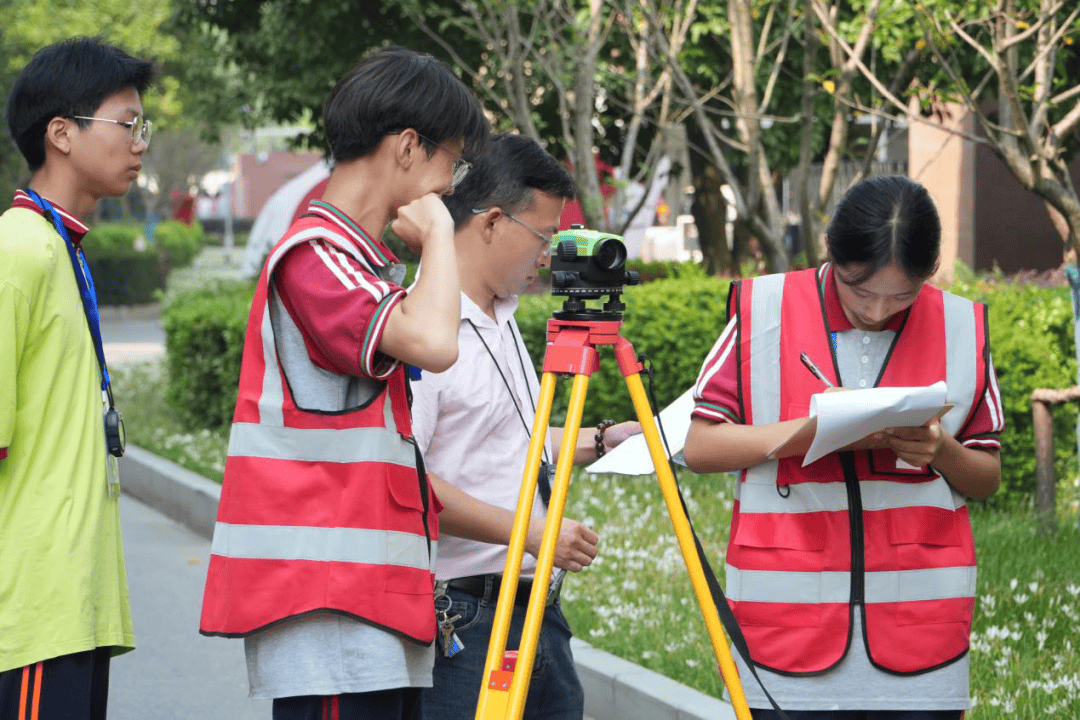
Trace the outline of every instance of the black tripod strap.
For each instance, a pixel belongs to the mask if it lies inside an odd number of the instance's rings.
[[[722,623],[734,647],[761,688],[772,707],[779,715],[782,720],[790,720],[784,711],[780,708],[767,689],[759,676],[752,660],[747,642],[722,590],[691,521],[681,489],[676,478],[676,485],[683,510],[689,524],[695,547],[712,599]]]
[[[674,462],[669,459],[669,465],[679,498],[682,509],[694,541],[695,548],[717,613],[733,645],[773,708],[782,720],[790,720],[768,691],[758,674],[750,653],[746,640],[717,579],[694,527],[679,483]],[[642,353],[639,358],[649,382],[651,409],[657,418],[658,428],[664,448],[668,458],[672,456],[671,450],[662,426],[660,422],[653,384],[653,374],[648,357]]]

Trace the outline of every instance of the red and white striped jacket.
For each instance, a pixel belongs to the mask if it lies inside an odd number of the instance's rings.
[[[964,500],[932,467],[911,468],[888,449],[833,453],[803,468],[801,455],[763,463],[743,471],[735,505],[727,561],[727,593],[756,663],[774,671],[792,674],[817,674],[839,663],[851,645],[852,612],[863,612],[866,648],[874,665],[897,674],[918,673],[951,663],[968,651],[976,575],[974,543]],[[840,385],[821,288],[812,269],[734,283],[728,304],[738,321],[739,396],[744,423],[761,425],[807,416],[811,395],[822,386],[799,362],[800,351],[833,363],[818,365],[834,384]],[[985,306],[924,285],[899,331],[883,367],[878,386],[918,386],[945,380],[952,409],[941,421],[955,436],[971,417],[990,380]]]
[[[363,264],[367,262],[357,245],[326,218],[309,216],[299,220],[273,250],[259,280],[246,333],[240,382],[205,592],[200,629],[206,635],[243,636],[287,618],[317,611],[342,612],[424,644],[432,643],[436,627],[433,603],[434,567],[438,541],[437,500],[417,466],[422,466],[412,437],[404,366],[399,365],[382,381],[382,390],[360,408],[322,412],[298,408],[279,362],[279,347],[270,318],[269,285],[275,266],[290,248],[313,239],[324,240]]]

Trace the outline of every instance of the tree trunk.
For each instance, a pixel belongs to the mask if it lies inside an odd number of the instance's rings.
[[[716,168],[711,165],[705,165],[700,172],[695,174],[693,179],[695,191],[692,207],[705,269],[711,275],[735,274],[737,267],[733,260],[727,237],[727,203],[721,191],[723,183]]]

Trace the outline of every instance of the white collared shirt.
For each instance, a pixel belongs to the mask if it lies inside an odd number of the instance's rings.
[[[476,498],[513,512],[517,504],[539,389],[536,373],[513,317],[517,304],[516,298],[495,301],[495,321],[485,313],[462,292],[458,361],[444,373],[423,372],[421,380],[413,383],[413,428],[428,470]],[[440,537],[436,575],[439,580],[504,571],[507,548],[445,535]],[[526,553],[522,565],[522,577],[532,576],[536,560]],[[542,518],[546,513],[537,493],[533,506],[533,515]],[[551,459],[550,437],[545,442],[545,458]],[[491,354],[508,382],[504,383],[495,367]],[[476,331],[491,350],[490,356]],[[525,421],[519,418],[515,401]]]

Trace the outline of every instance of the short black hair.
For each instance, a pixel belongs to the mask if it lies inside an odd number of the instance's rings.
[[[537,190],[570,200],[575,197],[575,185],[568,171],[532,138],[510,134],[500,134],[493,137],[486,151],[476,161],[467,175],[454,189],[454,194],[442,196],[457,229],[473,215],[473,210],[499,207],[510,214],[529,209],[533,201],[533,191]]]
[[[337,162],[348,161],[371,154],[386,135],[409,128],[415,129],[422,137],[422,141],[430,157],[438,145],[449,139],[463,138],[464,142],[464,158],[471,158],[482,152],[490,133],[489,124],[475,95],[446,65],[433,56],[390,45],[370,53],[338,82],[325,101],[323,114],[325,132],[333,159]]]
[[[865,266],[850,283],[859,284],[893,261],[911,278],[926,280],[937,270],[939,260],[941,227],[937,210],[926,188],[904,176],[883,176],[866,179],[849,189],[836,208],[826,231],[830,256],[837,267],[860,263]]]
[[[6,104],[6,118],[9,130],[32,172],[39,170],[45,163],[45,130],[54,117],[92,116],[107,98],[131,86],[141,95],[157,76],[156,66],[150,61],[134,58],[121,49],[103,42],[102,38],[74,37],[56,43],[39,50],[16,78]],[[76,120],[79,126],[85,128],[90,121]]]

